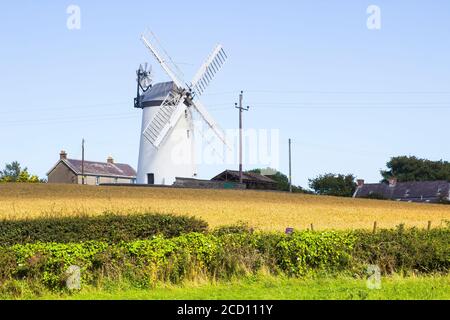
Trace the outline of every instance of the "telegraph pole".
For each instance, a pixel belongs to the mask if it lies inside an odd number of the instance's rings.
[[[291,150],[292,141],[293,140],[289,139],[289,190],[291,194],[293,190],[292,187],[292,148]]]
[[[85,141],[83,137],[82,142],[82,185],[86,184],[85,183],[84,168],[84,149]]]
[[[239,98],[239,107],[237,103],[235,104],[235,108],[239,109],[239,177],[240,183],[243,183],[243,121],[242,119],[243,111],[247,111],[249,110],[249,106],[248,106],[244,108],[243,105],[243,91],[241,91]]]

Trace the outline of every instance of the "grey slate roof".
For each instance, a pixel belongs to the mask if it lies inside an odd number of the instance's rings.
[[[397,182],[394,187],[386,183],[370,184],[365,184],[361,187],[358,187],[355,193],[355,197],[362,198],[378,195],[382,196],[387,199],[396,200],[418,202],[438,202],[443,197],[448,198],[450,194],[450,183],[446,181],[418,181],[414,182]]]
[[[109,163],[86,161],[84,161],[84,174],[88,175],[92,175],[120,177],[128,177],[133,178],[136,176],[136,172],[130,165],[126,164],[115,163],[113,164]],[[64,162],[77,174],[80,175],[82,174],[82,160],[66,159],[67,160],[60,160]]]

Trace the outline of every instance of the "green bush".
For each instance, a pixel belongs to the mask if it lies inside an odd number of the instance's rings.
[[[236,276],[240,276],[253,273],[259,270],[262,266],[267,265],[264,254],[260,251],[258,246],[259,234],[252,234],[247,232],[236,233],[227,233],[217,237],[220,244],[215,260],[214,258],[213,263],[210,268],[214,275],[229,278]]]
[[[204,233],[190,233],[170,238],[158,235],[145,240],[123,241],[115,243],[100,241],[90,241],[82,243],[45,243],[23,244],[0,248],[0,288],[7,285],[15,289],[14,280],[25,280],[36,285],[37,289],[41,285],[57,290],[64,288],[65,272],[70,265],[78,265],[81,269],[83,284],[96,285],[105,280],[125,279],[139,287],[152,287],[159,281],[178,283],[186,279],[208,278],[213,279],[227,279],[255,273],[263,269],[274,274],[285,274],[291,276],[302,276],[309,273],[323,272],[332,273],[344,272],[366,276],[365,271],[368,264],[378,265],[384,273],[403,272],[433,273],[438,272],[448,272],[450,265],[450,228],[445,228],[428,231],[400,227],[395,230],[382,230],[375,234],[363,231],[349,232],[336,231],[316,232],[309,231],[295,232],[291,235],[279,233],[253,232],[225,233],[220,235]]]
[[[282,269],[291,275],[301,275],[306,273],[311,269],[317,269],[333,271],[340,271],[345,269],[350,263],[352,250],[356,239],[352,233],[340,232],[329,232],[297,232],[288,237],[283,238],[277,245],[277,260]]]
[[[143,214],[121,215],[105,214],[101,216],[91,217],[83,216],[54,218],[56,217],[14,221],[8,220],[0,221],[0,245],[5,246],[10,246],[16,244],[20,244],[40,242],[47,242],[70,243],[90,241],[93,240],[114,243],[121,241],[132,241],[138,239],[147,239],[154,235],[163,235],[166,237],[175,237],[185,233],[196,232],[205,232],[207,229],[207,223],[201,220],[190,217],[156,214]]]
[[[381,230],[375,234],[364,231],[359,231],[355,232],[356,238],[355,248],[353,253],[354,259],[364,264],[371,264],[379,266],[382,272],[387,274],[395,272],[410,271],[416,271],[425,273],[434,272],[448,272],[450,265],[450,228],[433,229],[429,231],[416,229],[405,229],[402,225],[393,230]]]
[[[238,234],[253,233],[253,228],[249,227],[247,223],[243,222],[239,222],[239,223],[231,225],[226,225],[215,228],[212,233],[218,236],[220,236],[228,234]]]
[[[348,251],[352,248],[347,246],[347,238],[330,231],[325,237],[315,236],[309,233],[301,234],[289,239],[286,235],[260,233],[254,234],[228,234],[217,236],[210,234],[192,233],[173,238],[165,238],[161,236],[155,236],[151,239],[117,243],[113,244],[100,241],[92,241],[74,244],[48,243],[22,244],[3,249],[0,253],[0,269],[10,270],[2,275],[4,281],[14,279],[27,279],[36,280],[48,287],[55,289],[63,287],[67,268],[72,265],[80,266],[84,283],[95,284],[103,278],[125,277],[139,286],[150,286],[159,281],[177,283],[187,278],[194,278],[201,276],[216,278],[227,278],[256,272],[264,266],[274,273],[279,271],[290,273],[289,266],[283,262],[293,260],[296,253],[300,256],[302,270],[311,270],[325,267],[324,261],[333,261],[341,255],[340,250]],[[306,248],[315,241],[319,242],[316,247],[309,249]],[[278,251],[276,257],[270,255]]]
[[[15,253],[11,250],[3,248],[0,248],[0,280],[3,279],[8,279],[12,277],[15,273],[17,270],[18,263],[17,262]]]

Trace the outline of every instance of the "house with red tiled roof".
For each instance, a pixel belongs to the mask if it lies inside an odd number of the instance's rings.
[[[128,164],[115,163],[112,157],[109,157],[106,162],[98,162],[69,159],[65,151],[61,151],[59,161],[51,168],[47,174],[48,178],[48,183],[77,184],[85,184],[89,185],[112,184],[134,184],[136,181],[136,171]]]

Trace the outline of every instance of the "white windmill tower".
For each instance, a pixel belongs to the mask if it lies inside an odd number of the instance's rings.
[[[199,99],[209,84],[223,65],[227,57],[221,45],[217,45],[212,53],[198,71],[191,83],[185,83],[178,68],[160,45],[153,32],[140,36],[143,42],[153,55],[172,81],[152,85],[150,72],[145,68],[140,67],[138,71],[138,92],[135,101],[135,107],[143,109],[141,138],[137,177],[137,184],[147,184],[172,185],[176,177],[192,178],[196,177],[193,111],[195,110],[220,140],[227,146],[225,135],[208,112]]]

